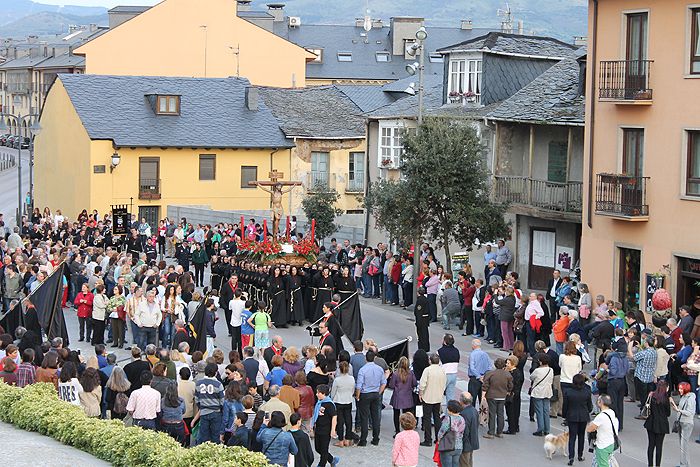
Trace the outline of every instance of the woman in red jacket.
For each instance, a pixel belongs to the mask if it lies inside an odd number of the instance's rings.
[[[401,281],[402,263],[399,256],[395,254],[394,261],[392,267],[390,271],[390,282],[389,286],[392,288],[392,292],[391,297],[393,298],[393,302],[391,305],[399,305],[399,294],[398,292]]]
[[[94,295],[89,290],[87,283],[84,283],[81,288],[81,292],[77,294],[74,302],[77,308],[77,314],[79,322],[79,335],[80,333],[79,341],[87,340],[89,342],[91,338],[92,330],[92,320],[91,322]]]

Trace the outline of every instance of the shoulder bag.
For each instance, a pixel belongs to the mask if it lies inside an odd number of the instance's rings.
[[[640,418],[645,420],[650,416],[651,408],[651,402],[652,394],[650,393],[647,398],[645,403],[640,413]]]
[[[451,423],[451,416],[448,414],[447,416],[450,426],[447,432],[439,439],[438,446],[438,451],[454,451],[456,447],[456,433],[452,430]]]
[[[610,420],[613,433],[614,441],[614,448],[613,452],[618,450],[622,453],[621,447],[621,443],[617,433],[617,431],[614,426],[612,419],[609,414],[603,412],[608,418]]]

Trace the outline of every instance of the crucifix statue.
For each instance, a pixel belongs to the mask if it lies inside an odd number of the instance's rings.
[[[303,183],[296,181],[282,181],[284,174],[274,169],[268,174],[270,181],[248,181],[249,186],[256,186],[271,194],[271,201],[273,216],[273,222],[272,231],[275,236],[278,234],[280,221],[284,213],[282,202],[282,196],[291,191],[295,186],[299,186]],[[283,187],[289,187],[286,191]]]

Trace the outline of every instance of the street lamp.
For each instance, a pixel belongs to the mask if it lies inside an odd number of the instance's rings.
[[[119,153],[115,151],[111,157],[110,173],[112,173],[115,168],[120,164],[121,158],[120,154]]]
[[[19,139],[17,158],[18,182],[18,205],[16,218],[17,226],[21,227],[22,205],[23,207],[22,196],[22,181],[21,154],[23,139],[23,124],[27,124],[27,121],[31,122],[28,127],[24,126],[28,130],[29,134],[34,136],[41,131],[41,127],[38,122],[39,115],[34,113],[25,115],[17,115],[6,113],[0,113],[0,132],[13,132],[8,127],[5,120],[10,119],[14,121],[16,130],[16,135]],[[30,152],[30,170],[29,174],[30,180],[30,204],[33,200],[33,142],[30,137],[30,142],[29,146]]]

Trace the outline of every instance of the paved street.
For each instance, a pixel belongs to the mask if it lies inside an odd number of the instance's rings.
[[[17,167],[0,171],[0,213],[4,213],[4,219],[7,227],[11,228],[16,225],[15,218],[18,200],[18,193],[17,188],[18,184],[17,175]],[[22,150],[22,195],[23,201],[29,186],[29,150]],[[16,156],[17,150],[0,145],[0,154],[11,154]]]
[[[527,389],[522,394],[524,401],[520,435],[492,440],[480,439],[481,449],[475,456],[475,465],[505,465],[510,462],[516,462],[521,466],[541,465],[545,459],[542,446],[542,439],[531,436],[537,427],[528,418]],[[409,313],[394,307],[380,305],[377,300],[362,299],[362,310],[365,327],[365,338],[374,338],[380,346],[388,344],[414,334],[414,326]],[[333,448],[333,454],[341,456],[343,465],[361,465],[383,467],[390,467],[393,429],[392,412],[388,404],[390,395],[388,391],[385,397],[386,408],[382,413],[382,429],[380,445],[361,448]],[[626,404],[625,429],[622,433],[623,453],[615,455],[621,467],[645,466],[646,448],[646,435],[641,422],[633,418],[636,413],[633,404]],[[284,338],[285,345],[301,346],[309,343],[309,336],[302,328],[294,327],[275,331]],[[666,436],[663,465],[677,465],[679,448],[675,435]],[[67,310],[66,315],[70,334],[73,339],[73,347],[82,348],[82,355],[92,355],[92,350],[89,345],[77,342],[77,320],[74,312]],[[458,345],[462,355],[459,388],[465,389],[467,351],[470,347],[471,338],[458,336]],[[217,345],[227,352],[231,346],[226,334],[224,322],[220,319],[217,323]],[[441,326],[433,324],[430,331],[431,347],[435,351],[443,333]],[[432,449],[421,447],[420,466],[432,466]],[[561,419],[552,419],[552,433],[560,433],[566,428],[561,425]],[[506,355],[486,345],[485,349],[495,358]],[[558,455],[551,465],[565,465],[567,459]],[[125,350],[118,350],[119,359],[126,361],[129,353]],[[700,446],[694,443],[691,448],[695,456],[700,455]],[[592,455],[586,452],[586,461],[576,465],[588,466]],[[416,350],[415,340],[411,345],[411,354]],[[459,334],[454,327],[453,333]],[[696,438],[700,429],[695,434]]]

